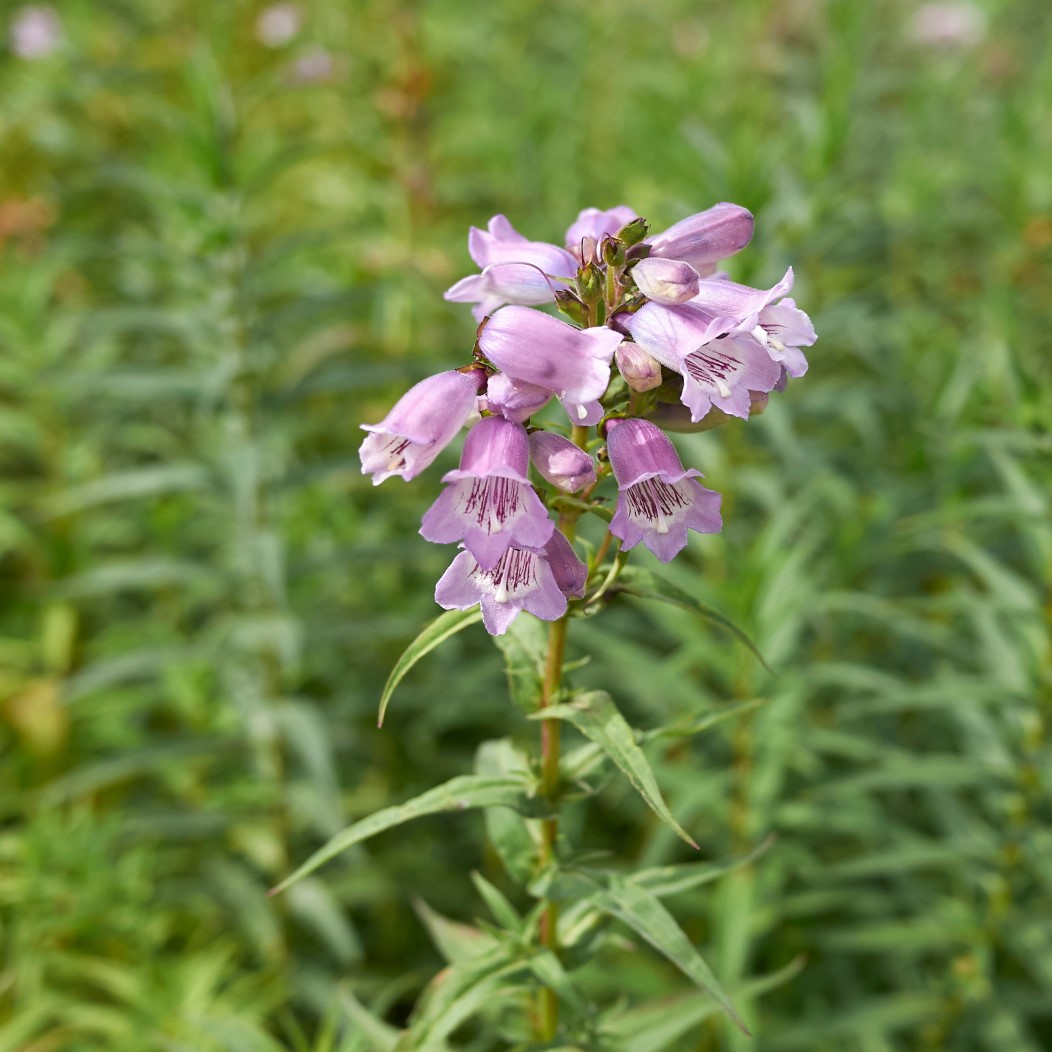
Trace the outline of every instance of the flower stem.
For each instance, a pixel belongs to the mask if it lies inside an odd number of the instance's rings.
[[[555,719],[541,720],[541,792],[552,804],[556,815],[543,821],[540,863],[542,870],[554,861],[559,825],[557,806],[560,777],[560,721]],[[539,706],[543,710],[556,702],[562,682],[568,621],[568,614],[550,625],[545,670]],[[558,1028],[558,1003],[555,991],[543,986],[539,994],[536,1035],[543,1041],[553,1040]],[[541,919],[540,936],[542,945],[554,953],[558,952],[557,924],[558,920],[558,903],[548,900]],[[575,535],[578,511],[568,510],[560,514],[559,529],[572,544]],[[571,438],[578,447],[585,448],[589,428],[574,425]]]

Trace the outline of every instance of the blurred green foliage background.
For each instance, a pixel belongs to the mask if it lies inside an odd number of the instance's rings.
[[[469,870],[502,880],[476,815],[426,820],[352,851],[278,900],[265,890],[347,822],[467,770],[478,741],[505,734],[530,743],[535,730],[508,701],[498,658],[480,629],[463,634],[412,672],[379,733],[374,706],[390,664],[434,610],[432,587],[451,555],[415,535],[440,473],[374,490],[358,472],[359,423],[376,421],[412,381],[467,360],[475,327],[441,292],[470,270],[465,231],[501,211],[528,237],[556,242],[581,207],[628,203],[658,229],[722,199],[755,212],[757,239],[731,266],[738,279],[771,284],[790,262],[819,334],[810,372],[756,420],[677,441],[724,499],[724,534],[695,540],[675,567],[676,581],[750,631],[776,674],[713,629],[665,608],[626,605],[572,628],[571,655],[593,657],[576,678],[609,689],[635,725],[648,727],[749,698],[763,703],[700,738],[651,754],[674,811],[714,859],[778,838],[758,862],[673,904],[758,1036],[750,1043],[715,1018],[686,1030],[671,1049],[1040,1051],[1052,1047],[1052,664],[1048,583],[1052,558],[1052,9],[1045,0],[931,6],[904,0],[786,0],[504,3],[301,0],[278,11],[247,0],[55,0],[26,32],[24,5],[0,5],[0,576],[0,1052],[351,1052],[372,1047],[346,1006],[347,989],[397,1023],[440,960],[410,906],[415,895],[457,920],[478,916]],[[569,817],[575,838],[637,866],[686,857],[625,786],[614,782]],[[601,1002],[685,994],[685,980],[642,947],[597,965],[588,981]],[[753,982],[796,962],[797,972],[760,997]],[[496,1047],[464,1030],[462,1048]]]

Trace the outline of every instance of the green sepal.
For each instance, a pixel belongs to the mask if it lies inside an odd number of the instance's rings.
[[[607,693],[598,691],[577,695],[566,703],[548,707],[533,714],[532,719],[561,719],[569,722],[588,738],[597,744],[626,776],[655,814],[682,839],[696,849],[698,845],[674,818],[664,800],[655,777],[645,756],[636,742],[634,731],[617,709]]]
[[[448,611],[440,615],[427,625],[409,645],[397,661],[388,678],[380,699],[377,725],[382,727],[387,706],[394,691],[406,674],[418,661],[452,636],[482,619],[481,609],[473,608],[466,611],[454,610]]]

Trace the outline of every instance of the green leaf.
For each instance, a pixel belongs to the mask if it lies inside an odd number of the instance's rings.
[[[409,645],[395,664],[384,687],[379,705],[378,726],[382,726],[387,706],[394,691],[407,673],[418,661],[452,636],[480,620],[482,615],[480,609],[475,608],[465,611],[454,610],[445,612],[429,623]]]
[[[669,912],[652,892],[642,887],[612,879],[607,888],[599,890],[591,896],[589,901],[594,907],[624,923],[665,956],[713,999],[744,1034],[752,1036],[713,973]]]
[[[515,808],[530,813],[543,813],[543,801],[539,798],[531,799],[527,794],[528,786],[522,777],[482,777],[475,774],[457,777],[404,804],[383,809],[353,824],[333,837],[292,874],[270,891],[270,895],[277,894],[303,878],[343,851],[379,833],[421,816],[443,812],[503,806]]]
[[[346,989],[340,989],[339,994],[340,1004],[357,1029],[375,1052],[393,1052],[402,1032],[379,1019],[363,1005]]]
[[[415,909],[437,949],[449,964],[462,964],[477,958],[493,950],[497,944],[493,936],[477,928],[451,920],[436,912],[423,899],[415,899],[413,903]]]
[[[590,692],[578,696],[568,703],[548,707],[535,713],[532,718],[566,720],[599,746],[625,775],[655,813],[679,836],[697,850],[698,845],[675,820],[663,798],[655,777],[644,754],[635,741],[635,733],[605,692]]]
[[[772,671],[755,644],[747,634],[724,615],[703,603],[656,573],[637,566],[628,566],[623,571],[610,591],[642,598],[650,598],[683,608],[699,615],[723,629],[749,649],[768,672]]]
[[[526,884],[534,874],[542,836],[539,823],[525,818],[519,813],[508,808],[490,808],[485,811],[484,819],[489,842],[496,851],[509,875],[521,884]],[[526,780],[530,771],[526,755],[506,738],[483,743],[477,750],[475,772],[481,776],[511,776]]]
[[[547,654],[547,625],[533,617],[521,617],[515,619],[504,634],[494,637],[494,641],[503,654],[510,693],[514,702],[527,713],[536,710],[540,698]]]
[[[665,997],[634,1007],[610,1023],[607,1029],[635,1052],[661,1052],[677,1039],[714,1014],[718,1009],[711,999],[693,992],[672,997]],[[741,997],[754,998],[789,981],[803,969],[804,959],[799,957],[775,973],[749,980],[735,990]]]
[[[559,959],[551,950],[542,949],[530,958],[528,962],[530,969],[537,979],[556,994],[560,999],[578,1012],[586,1012],[586,1006]]]
[[[488,881],[477,871],[471,873],[472,880],[495,920],[500,925],[510,932],[519,933],[522,929],[522,919],[509,901],[493,884]]]
[[[763,855],[774,842],[774,837],[770,837],[751,852],[719,862],[695,863],[657,867],[641,870],[627,877],[627,883],[639,886],[659,897],[679,894],[711,882],[727,874],[750,864]]]

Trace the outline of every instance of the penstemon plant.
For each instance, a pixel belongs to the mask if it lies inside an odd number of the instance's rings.
[[[498,888],[476,873],[473,878],[495,924],[472,929],[425,911],[424,920],[450,965],[425,991],[404,1030],[395,1029],[349,998],[368,1041],[378,1049],[440,1049],[465,1022],[482,1016],[499,1045],[521,1049],[628,1049],[637,1023],[623,1008],[605,1012],[586,999],[574,977],[619,921],[681,969],[747,1034],[745,1025],[701,956],[663,904],[661,897],[705,883],[731,866],[697,863],[624,874],[575,849],[560,833],[560,809],[605,762],[618,768],[661,820],[692,847],[698,847],[672,815],[640,745],[648,737],[630,727],[606,692],[572,690],[563,683],[567,634],[573,619],[596,614],[618,594],[654,597],[716,616],[662,577],[627,563],[628,552],[642,545],[667,564],[686,546],[689,534],[721,531],[720,496],[699,483],[700,471],[684,467],[666,431],[700,431],[762,411],[770,394],[807,370],[802,349],[816,340],[811,322],[789,297],[793,270],[767,291],[746,287],[717,272],[718,262],[746,247],[753,234],[753,217],[745,208],[724,202],[651,235],[646,221],[627,207],[583,210],[567,232],[564,247],[527,240],[501,215],[469,234],[469,252],[481,271],[454,284],[445,299],[471,305],[480,326],[469,363],[418,382],[368,434],[360,450],[363,471],[377,484],[395,475],[411,481],[470,423],[459,466],[442,477],[445,488],[424,516],[420,532],[429,541],[461,547],[436,586],[435,601],[445,609],[410,645],[392,672],[380,704],[380,723],[395,686],[421,657],[479,619],[503,651],[513,696],[540,725],[539,762],[507,739],[483,744],[475,771],[358,822],[321,848],[275,890],[286,888],[350,846],[414,817],[448,810],[484,809],[488,835],[509,876],[536,904],[522,916]],[[578,521],[585,515],[601,519],[606,531],[594,544],[577,537]],[[561,756],[560,727],[567,722],[588,741]],[[525,612],[549,624],[546,640]],[[542,412],[554,398],[564,413]],[[616,506],[603,491],[616,484]],[[568,321],[536,308],[555,307]]]

